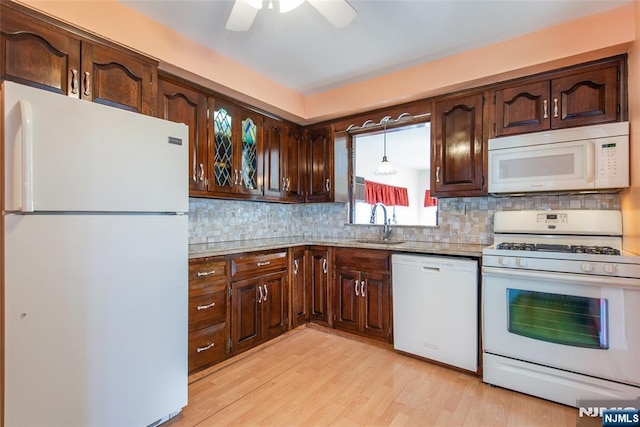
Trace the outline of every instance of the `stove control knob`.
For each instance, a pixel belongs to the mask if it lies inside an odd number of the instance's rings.
[[[507,266],[511,263],[510,262],[509,258],[499,257],[498,262],[500,265]]]
[[[594,269],[594,265],[590,263],[586,263],[586,262],[581,264],[581,270],[588,273],[593,271]]]
[[[610,274],[615,274],[617,271],[617,265],[613,264],[605,264],[603,270],[604,268],[604,272]]]
[[[523,267],[523,268],[527,266],[527,262],[526,259],[521,259],[517,258],[516,261],[516,265],[519,267]]]

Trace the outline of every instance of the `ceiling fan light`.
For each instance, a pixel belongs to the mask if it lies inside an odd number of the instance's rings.
[[[286,13],[296,8],[301,5],[304,1],[305,0],[279,0],[279,9],[280,13]]]
[[[226,24],[225,29],[232,31],[247,31],[251,26],[257,14],[258,9],[262,7],[262,4],[260,0],[235,0],[232,10]],[[258,8],[254,7],[256,3],[260,4]],[[249,1],[253,2],[252,5]]]
[[[388,160],[386,156],[386,154],[374,172],[375,175],[393,175],[397,173],[397,171]]]

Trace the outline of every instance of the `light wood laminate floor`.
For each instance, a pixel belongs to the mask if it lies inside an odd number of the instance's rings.
[[[484,384],[479,377],[396,353],[392,349],[337,335],[329,331],[303,327],[295,330],[276,340],[226,362],[220,367],[194,378],[189,386],[189,403],[179,416],[166,423],[166,427],[267,425],[274,426],[560,426],[576,426],[577,409]]]

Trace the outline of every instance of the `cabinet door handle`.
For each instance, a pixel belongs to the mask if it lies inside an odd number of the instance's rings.
[[[89,96],[91,95],[90,86],[90,73],[88,72],[84,72],[84,94],[85,96]]]
[[[440,183],[440,166],[437,166],[436,169],[436,183]]]
[[[264,296],[263,301],[267,301],[268,294],[268,290],[267,285],[262,286],[264,287]]]
[[[204,172],[204,167],[203,163],[201,163],[199,164],[200,172],[199,181],[202,182],[204,178],[205,170]]]
[[[547,119],[548,117],[548,102],[547,100],[543,100],[543,119]]]
[[[197,271],[197,275],[198,277],[207,276],[214,274],[215,274],[216,271],[214,270],[210,270],[212,271],[198,272]]]
[[[259,304],[262,303],[263,299],[263,291],[261,286],[258,286],[259,294],[259,298],[258,302]]]
[[[358,280],[354,280],[354,284],[355,294],[357,296],[359,296],[358,285],[359,285]]]
[[[325,188],[328,193],[330,190],[330,179],[327,178],[325,184]]]
[[[322,265],[323,273],[326,274],[328,273],[327,266],[327,259],[325,258],[323,258]]]
[[[196,349],[197,353],[208,350],[214,347],[215,345],[215,343],[211,343],[203,347],[199,347]]]
[[[282,177],[281,182],[281,191],[286,191],[286,178],[284,177]]]
[[[263,262],[259,262],[255,265],[257,265],[257,267],[266,266],[270,265],[270,261],[267,261]]]
[[[215,306],[215,302],[212,302],[212,303],[205,305],[201,305],[196,307],[196,309],[200,311],[200,310],[204,310]]]
[[[558,106],[558,98],[554,98],[554,118],[557,118],[558,116],[558,111],[559,113]]]
[[[299,264],[298,260],[296,258],[294,261],[294,269],[293,274],[296,275],[298,274]]]
[[[290,178],[286,178],[286,191],[290,191]]]
[[[78,94],[78,70],[76,69],[71,69],[71,93],[74,94]]]
[[[360,296],[364,298],[365,296],[365,281],[361,281],[361,294]]]

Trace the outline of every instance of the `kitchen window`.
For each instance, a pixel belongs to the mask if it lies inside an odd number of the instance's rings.
[[[382,215],[372,216],[372,208],[376,201],[385,202],[391,225],[424,226],[437,226],[437,201],[430,197],[430,132],[430,121],[419,123],[415,123],[390,129],[377,126],[372,130],[352,135],[354,188],[352,192],[351,209],[351,221],[355,224],[370,224],[373,217],[374,224],[382,224]],[[370,187],[383,188],[397,196],[381,200],[374,200],[366,195],[372,192],[367,190],[367,184]],[[375,172],[382,159],[384,154],[396,172],[389,175],[377,175]]]

